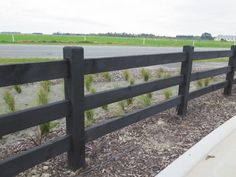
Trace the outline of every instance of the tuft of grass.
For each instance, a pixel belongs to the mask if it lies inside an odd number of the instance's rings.
[[[85,82],[85,87],[88,93],[89,92],[91,91],[91,88],[93,80],[93,76],[91,75],[86,75],[85,77],[84,84]]]
[[[128,70],[123,71],[122,73],[124,80],[129,81],[130,79],[130,74]]]
[[[152,99],[146,94],[146,95],[141,96],[141,99],[145,107],[148,106],[152,105],[151,104]]]
[[[142,76],[144,81],[146,82],[150,79],[151,75],[149,71],[146,69],[142,68],[140,71],[141,75]]]
[[[48,91],[41,87],[38,92],[37,97],[37,104],[39,105],[43,105],[48,103]]]
[[[16,92],[20,94],[22,91],[21,86],[19,85],[14,85],[14,88]]]
[[[15,110],[15,100],[13,95],[8,91],[6,93],[5,91],[4,97],[3,97],[6,104],[7,104],[9,111],[14,112]]]
[[[103,75],[103,77],[106,81],[111,82],[111,74],[109,72],[105,72],[101,74]]]
[[[166,100],[171,98],[173,95],[173,93],[171,89],[165,89],[163,92]]]
[[[159,68],[156,70],[156,74],[158,78],[162,78],[163,72],[164,74],[164,69],[163,68]]]
[[[85,111],[85,127],[90,127],[95,121],[94,116],[94,112],[92,109],[90,110]]]
[[[91,88],[90,91],[91,95],[92,94],[96,93],[96,89],[95,88]]]
[[[130,78],[129,81],[129,85],[134,85],[135,82],[134,78]]]
[[[156,71],[156,76],[159,78],[163,78],[163,79],[171,77],[171,73],[167,71],[166,71],[162,68],[158,68]]]
[[[102,108],[103,110],[108,111],[108,105],[103,105]]]
[[[123,99],[123,101],[119,101],[118,104],[121,110],[125,112],[125,109],[126,103]]]
[[[126,98],[126,102],[128,106],[132,104],[133,104],[133,98],[132,97],[127,99]]]
[[[50,92],[51,82],[52,81],[47,80],[45,81],[40,82],[40,86],[43,87],[41,88],[48,92]]]
[[[48,96],[50,89],[51,82],[49,81],[44,81],[40,83],[40,87],[37,95],[37,104],[39,105],[43,105],[48,104]],[[41,138],[45,135],[48,135],[46,134],[50,133],[51,127],[52,129],[51,122],[47,122],[39,125],[40,134]]]
[[[212,82],[213,78],[211,77],[207,78],[198,80],[195,82],[195,86],[199,89],[200,88],[210,86],[208,85]]]

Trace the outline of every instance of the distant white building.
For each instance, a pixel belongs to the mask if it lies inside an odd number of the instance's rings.
[[[225,41],[236,41],[236,35],[218,35],[215,39],[215,40],[220,41],[224,40]]]

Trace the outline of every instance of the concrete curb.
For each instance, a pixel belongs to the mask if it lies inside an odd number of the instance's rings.
[[[183,177],[188,174],[191,169],[200,161],[207,156],[210,150],[212,149],[231,133],[232,131],[236,129],[236,115],[219,127],[213,131],[192,147],[182,155],[163,170],[158,174],[157,173],[156,177]]]

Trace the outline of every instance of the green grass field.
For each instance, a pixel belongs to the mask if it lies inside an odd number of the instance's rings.
[[[114,37],[92,36],[65,36],[43,35],[25,35],[27,34],[14,35],[14,41],[13,43],[12,36],[13,35],[7,34],[0,34],[0,43],[5,43],[28,44],[72,44],[95,45],[116,45],[139,46],[145,46],[168,47],[181,47],[185,45],[193,45],[193,41],[191,40],[164,39],[161,38],[157,39],[150,39],[136,38]],[[225,48],[230,48],[231,44],[232,46],[234,42],[209,41],[199,40],[195,40],[194,45],[194,46],[199,47]]]

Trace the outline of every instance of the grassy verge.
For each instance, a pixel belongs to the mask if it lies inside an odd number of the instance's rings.
[[[14,64],[25,63],[42,62],[50,61],[61,60],[60,58],[0,58],[0,65],[7,64]],[[195,60],[192,62],[228,62],[228,58],[216,58],[218,59],[214,59],[200,60]]]
[[[200,60],[195,60],[192,62],[228,62],[229,58],[216,58],[212,59]]]
[[[25,63],[29,63],[38,62],[42,62],[51,61],[58,60],[60,59],[52,58],[48,59],[50,58],[0,58],[0,64],[10,64]]]

